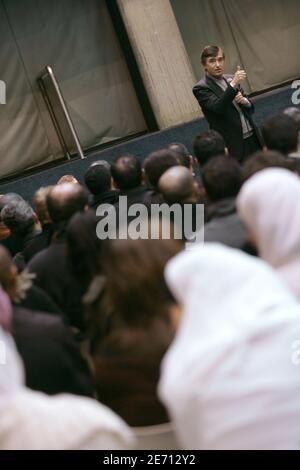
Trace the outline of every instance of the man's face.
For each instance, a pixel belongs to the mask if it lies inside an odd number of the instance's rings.
[[[224,72],[224,61],[223,52],[220,48],[216,57],[208,57],[206,61],[206,63],[204,67],[207,73],[211,75],[216,78],[220,78],[223,76]]]

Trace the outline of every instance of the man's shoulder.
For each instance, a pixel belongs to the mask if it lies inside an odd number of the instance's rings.
[[[36,272],[42,270],[45,266],[54,265],[61,265],[64,261],[64,257],[66,249],[66,244],[61,242],[53,242],[46,248],[45,248],[34,255],[30,260],[28,264],[29,271]]]
[[[14,332],[19,332],[24,331],[29,336],[34,335],[39,331],[39,335],[43,335],[46,337],[52,336],[58,333],[61,337],[61,333],[65,331],[67,328],[64,324],[62,319],[59,315],[51,314],[47,312],[43,312],[35,310],[34,311],[14,304],[13,311],[13,320]]]
[[[209,77],[205,76],[204,76],[194,85],[193,90],[193,91],[199,89],[210,89],[212,85],[209,82]],[[224,74],[223,77],[224,77],[226,81],[230,82],[233,78],[233,75],[228,74]]]
[[[193,86],[193,90],[201,88],[207,88],[209,87],[205,76],[203,77]]]

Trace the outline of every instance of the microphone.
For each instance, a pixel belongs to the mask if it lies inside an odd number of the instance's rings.
[[[240,82],[237,86],[238,91],[242,93],[242,89],[240,84]],[[240,71],[241,70],[241,66],[237,65],[237,71]]]

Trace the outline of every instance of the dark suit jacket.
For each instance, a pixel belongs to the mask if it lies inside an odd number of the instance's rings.
[[[237,213],[236,208],[235,197],[218,200],[220,201],[210,202],[207,209],[207,215],[209,219],[209,222],[205,224],[204,233],[204,237],[205,243],[210,242],[216,242],[224,244],[230,247],[243,250],[247,242],[247,236],[246,229],[239,216]]]
[[[91,375],[87,364],[81,355],[80,350],[80,346],[75,339],[71,331],[62,321],[58,316],[52,315],[42,312],[32,311],[19,307],[14,306],[13,310],[12,333],[19,352],[24,362],[26,377],[26,384],[29,388],[53,395],[59,393],[68,393],[92,397],[93,395],[93,389]]]
[[[239,160],[243,158],[243,132],[239,113],[232,102],[239,90],[234,88],[229,85],[225,92],[215,82],[212,78],[206,76],[193,87],[193,92],[211,128],[219,132],[223,137],[230,154]],[[251,115],[254,113],[254,105],[251,102],[251,107],[240,106],[242,111],[251,124],[255,132],[260,143],[262,143],[260,135]],[[232,79],[232,75],[223,75],[227,82]]]
[[[97,195],[91,195],[90,202],[90,207],[95,210],[96,210],[99,205],[102,204],[115,204],[118,200],[119,195],[119,191],[115,190],[111,190]]]
[[[42,232],[25,242],[24,246],[23,251],[24,260],[26,264],[38,253],[50,245],[54,230],[53,224],[47,223],[42,227]]]
[[[64,239],[53,241],[48,247],[35,255],[30,261],[28,265],[29,271],[36,274],[34,284],[47,293],[60,309],[68,318],[71,325],[76,327],[81,330],[84,329],[83,308],[81,299],[85,292],[85,286],[79,283],[75,277],[71,272],[68,265],[67,256],[67,247]]]
[[[145,185],[140,185],[138,186],[125,191],[121,191],[118,196],[126,196],[127,198],[127,204],[128,208],[132,205],[138,203],[145,203],[145,199],[149,196],[151,192],[147,186]],[[115,205],[115,207],[119,207],[119,199]]]

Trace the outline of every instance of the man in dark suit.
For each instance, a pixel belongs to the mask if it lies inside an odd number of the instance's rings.
[[[245,96],[240,84],[246,77],[246,72],[238,67],[234,75],[224,75],[224,67],[225,55],[222,49],[217,46],[206,46],[203,50],[201,56],[201,61],[205,71],[205,77],[194,86],[193,92],[211,128],[219,132],[223,137],[230,154],[242,162],[249,155],[262,148],[262,141],[257,128],[252,118],[254,107],[250,100]]]

